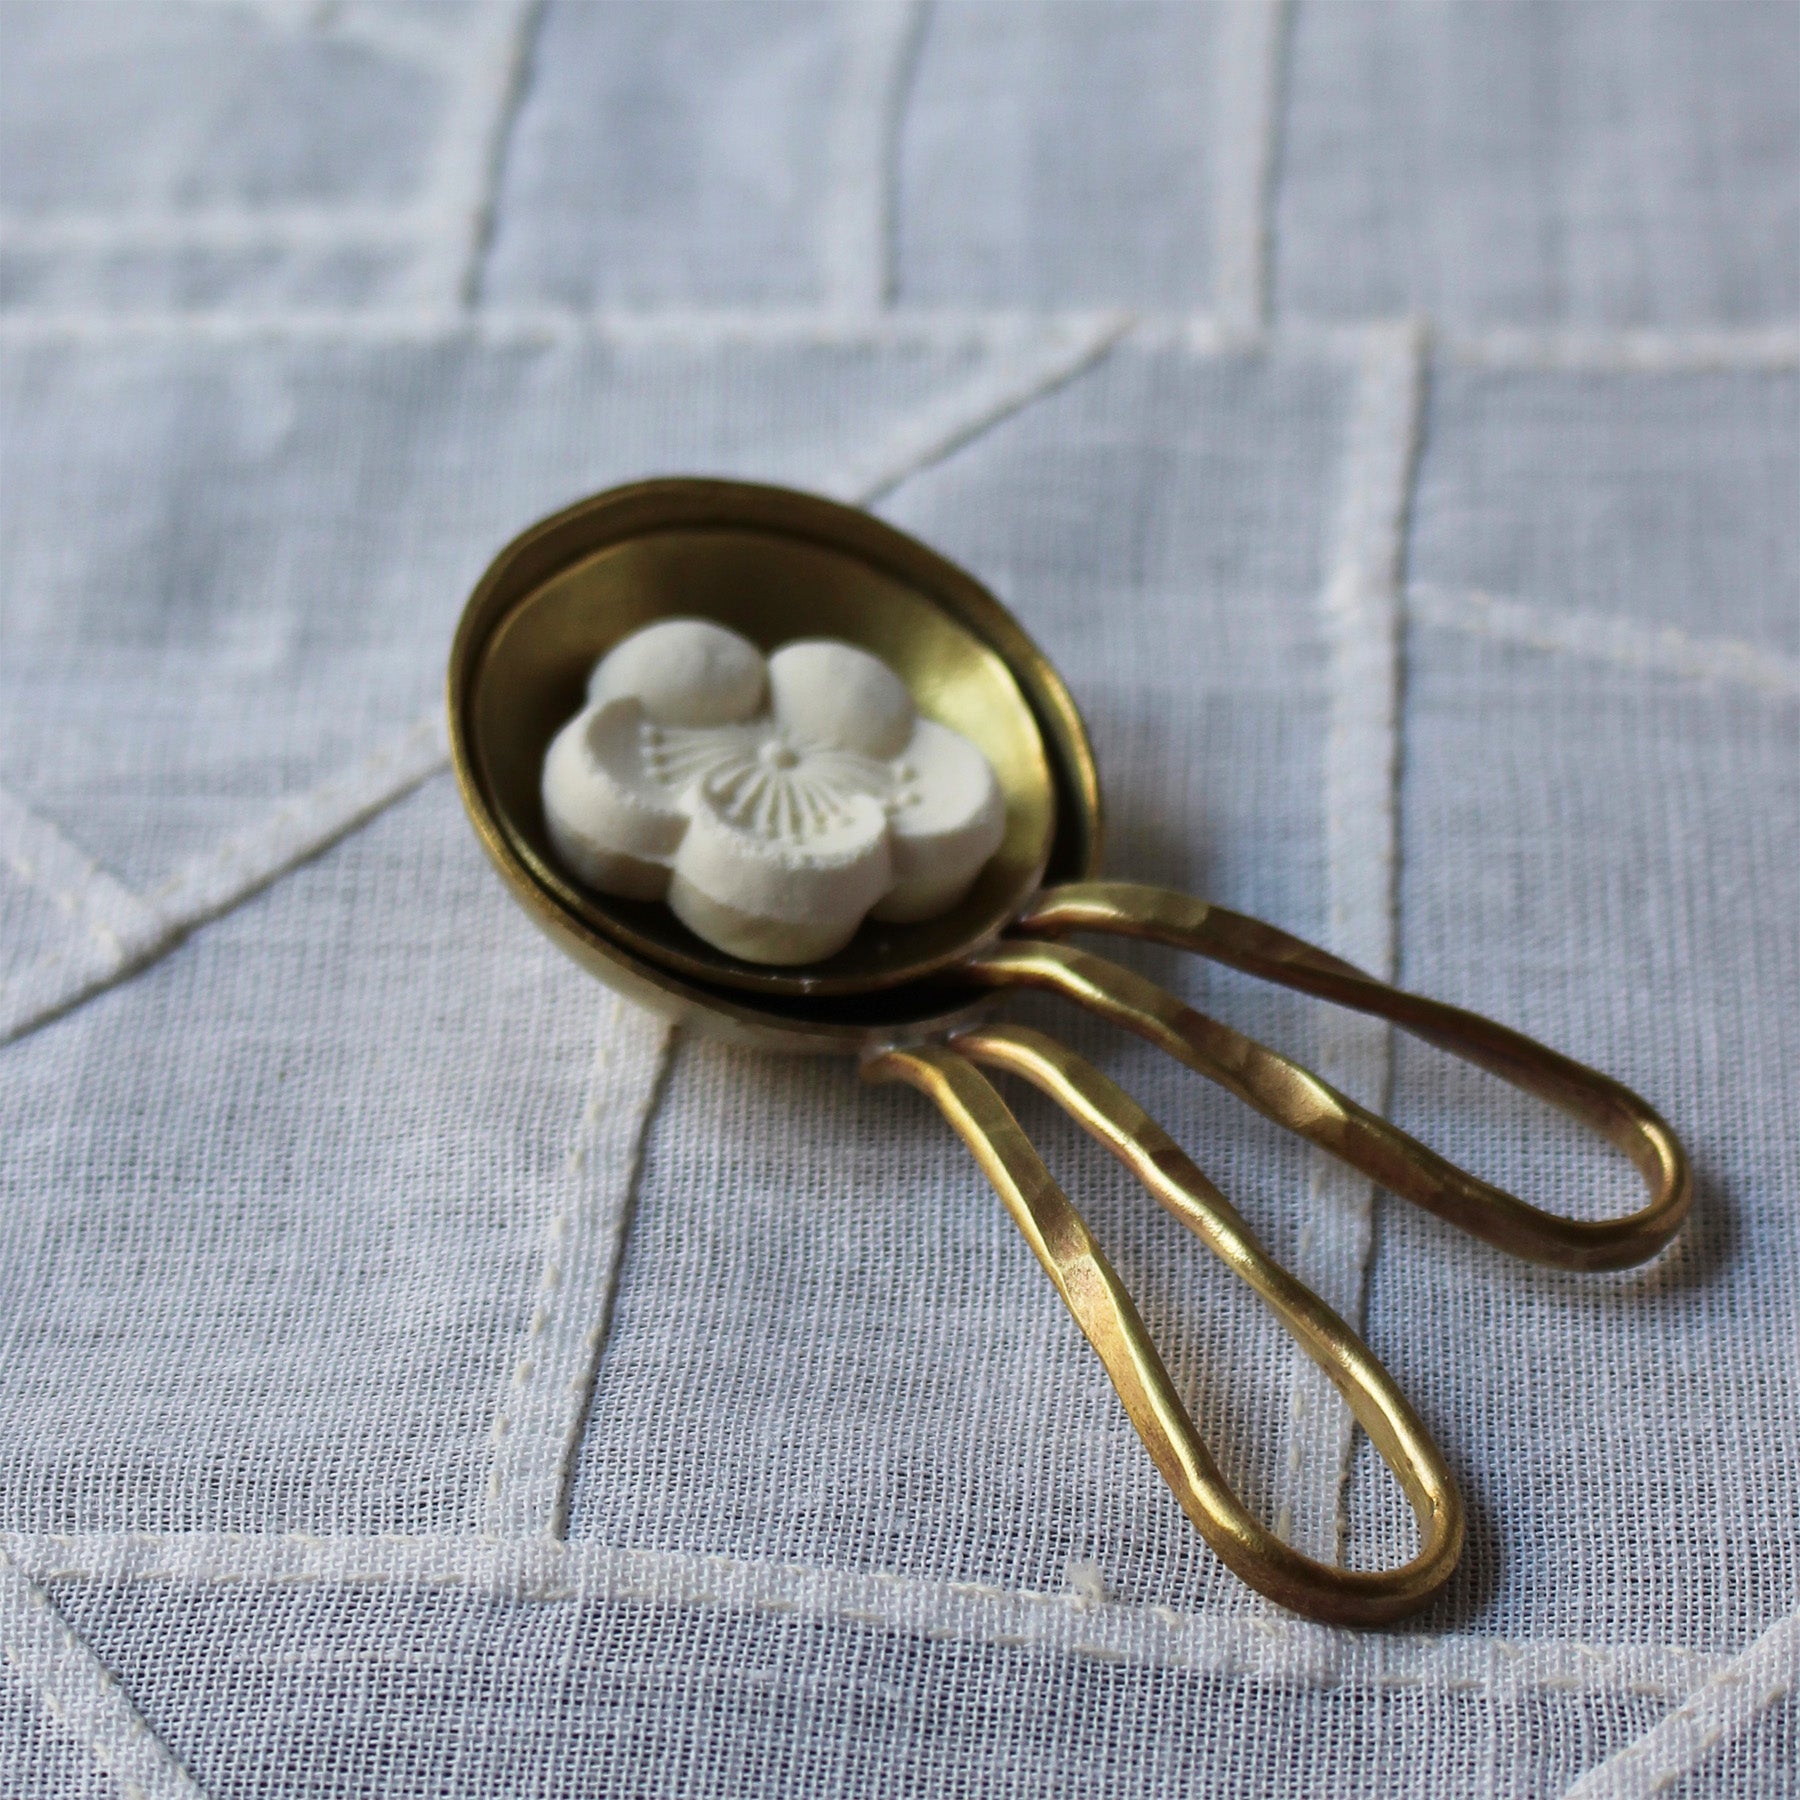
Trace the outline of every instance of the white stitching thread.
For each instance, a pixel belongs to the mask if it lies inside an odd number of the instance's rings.
[[[169,926],[155,907],[140,898],[64,837],[55,825],[0,788],[0,860],[17,880],[44,896],[76,929],[64,941],[27,963],[13,967],[0,982],[0,1042],[61,1008],[70,994],[115,980],[143,965],[168,941]]]
[[[158,209],[129,213],[62,213],[0,216],[0,249],[28,254],[75,250],[82,251],[220,249],[281,249],[301,252],[377,246],[413,247],[425,238],[437,221],[416,211],[400,207],[297,205],[265,208],[217,206],[181,211]]]
[[[493,1423],[494,1457],[487,1490],[484,1530],[495,1536],[564,1535],[575,1458],[615,1288],[649,1121],[670,1058],[672,1027],[616,998],[605,1004],[576,1140],[567,1156],[557,1204],[546,1229],[547,1248],[526,1338],[532,1349],[511,1374]]]
[[[477,61],[472,64],[467,108],[486,115],[481,131],[464,133],[461,141],[473,146],[477,158],[465,176],[459,169],[454,136],[443,176],[446,214],[461,222],[461,261],[454,292],[458,303],[466,309],[479,303],[487,259],[498,222],[498,203],[508,144],[524,98],[533,52],[541,31],[547,0],[521,0],[505,30],[500,52],[492,57],[492,69]]]
[[[576,310],[549,307],[485,306],[475,313],[426,306],[407,310],[294,308],[259,311],[0,311],[0,344],[130,343],[135,341],[353,343],[403,347],[461,341],[509,347],[587,341],[710,351],[741,343],[781,349],[1011,348],[1026,337],[1078,331],[1100,317],[1093,308],[1041,315],[1017,311],[952,308],[860,314],[823,313],[812,309],[661,308],[651,311],[611,308]],[[1334,330],[1300,335],[1297,348],[1346,341],[1357,334]],[[1165,326],[1205,341],[1209,320],[1182,318]]]
[[[97,960],[76,958],[66,946],[11,974],[0,988],[0,1043],[18,1037],[157,960],[195,927],[231,909],[385,810],[442,768],[446,760],[443,720],[435,711],[416,722],[407,733],[310,789],[279,804],[259,823],[187,865],[142,900],[112,882],[128,928],[120,932],[121,948]],[[16,843],[17,821],[0,802],[0,835]],[[104,891],[91,883],[89,893]]]
[[[1429,626],[1630,669],[1677,675],[1708,683],[1726,683],[1782,698],[1800,697],[1800,658],[1744,641],[1692,636],[1673,626],[1650,627],[1629,618],[1568,608],[1554,609],[1472,590],[1453,590],[1430,584],[1412,584],[1408,589],[1409,617]]]
[[[57,1724],[75,1738],[129,1800],[205,1800],[201,1790],[124,1696],[116,1676],[101,1664],[86,1644],[60,1620],[39,1587],[0,1548],[0,1659]]]
[[[901,483],[1077,377],[1103,358],[1131,327],[1127,315],[1110,315],[1084,321],[1079,327],[1030,336],[922,406],[866,455],[846,463],[826,485],[826,491],[857,504],[868,505],[890,493]]]
[[[1280,102],[1291,10],[1288,0],[1242,0],[1220,11],[1220,36],[1215,69],[1213,153],[1217,171],[1214,210],[1214,297],[1221,318],[1238,329],[1254,329],[1268,318],[1272,229],[1273,180],[1282,121]]]
[[[108,960],[119,961],[131,953],[133,947],[160,934],[163,926],[156,912],[62,834],[57,827],[0,786],[0,860],[19,882],[45,896]],[[58,960],[70,952],[56,951],[39,960],[42,964]]]
[[[908,87],[925,28],[926,8],[919,0],[895,4],[873,4],[840,10],[834,17],[846,31],[845,68],[828,134],[825,213],[820,229],[824,303],[829,311],[853,315],[877,312],[891,299],[894,281],[894,208],[900,133]]]
[[[262,820],[185,865],[152,891],[151,897],[161,913],[184,931],[237,905],[301,861],[310,858],[393,803],[445,766],[448,755],[443,717],[436,709],[416,720],[407,731],[321,783],[276,805]]]
[[[1396,959],[1397,803],[1402,641],[1399,587],[1422,413],[1426,349],[1422,328],[1406,327],[1369,334],[1348,426],[1334,550],[1322,602],[1328,651],[1328,717],[1324,780],[1329,944],[1385,981],[1393,977]],[[1312,1360],[1294,1351],[1285,1465],[1288,1477],[1277,1521],[1309,1554],[1341,1560],[1346,1525],[1343,1510],[1353,1432],[1351,1417]],[[1371,1240],[1373,1182],[1314,1150],[1294,1273],[1355,1327],[1360,1312]],[[1391,1033],[1384,1023],[1333,1010],[1318,1014],[1320,1074],[1377,1107],[1384,1105],[1391,1072]]]
[[[901,347],[1016,342],[1024,332],[1078,329],[1096,318],[1093,309],[1033,311],[976,307],[904,309],[860,316],[813,309],[484,307],[474,314],[436,302],[402,310],[275,307],[263,310],[6,311],[0,314],[0,345],[173,338],[202,342],[298,341],[433,344],[460,339],[497,345],[595,340],[710,348],[739,341],[787,347]],[[1800,369],[1800,326],[1790,322],[1768,327],[1599,333],[1528,333],[1430,328],[1441,361],[1522,372],[1655,376],[1720,372],[1785,373]],[[1357,359],[1372,330],[1393,330],[1408,322],[1389,318],[1350,323],[1285,316],[1279,322],[1256,328],[1204,312],[1136,310],[1136,335],[1146,344],[1177,343],[1197,355],[1304,354]]]
[[[1800,1610],[1770,1626],[1745,1652],[1716,1670],[1678,1708],[1645,1735],[1584,1774],[1567,1791],[1566,1800],[1643,1800],[1672,1786],[1724,1744],[1742,1735],[1764,1711],[1800,1687]]]
[[[421,298],[459,310],[466,307],[476,287],[489,238],[504,147],[544,0],[511,0],[510,4],[478,7],[462,48],[461,71],[440,130],[433,184],[419,211],[434,224],[411,278]]]
[[[1659,374],[1790,371],[1800,367],[1800,330],[1788,322],[1763,327],[1675,330],[1527,330],[1500,328],[1477,332],[1446,332],[1440,342],[1446,359],[1467,366],[1545,373]]]
[[[141,1534],[99,1533],[75,1537],[14,1534],[0,1540],[33,1578],[173,1582],[185,1585],[334,1583],[443,1585],[508,1599],[550,1604],[616,1602],[758,1610],[969,1641],[1021,1645],[1303,1686],[1453,1687],[1458,1692],[1513,1694],[1543,1689],[1603,1693],[1633,1688],[1679,1701],[1720,1670],[1725,1659],[1676,1647],[1359,1633],[1266,1614],[1184,1612],[1093,1597],[1077,1588],[1058,1593],[685,1552],[617,1549],[587,1541],[431,1536],[339,1537],[180,1533],[147,1542]]]

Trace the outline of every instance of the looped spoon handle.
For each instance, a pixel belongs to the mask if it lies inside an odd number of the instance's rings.
[[[1671,1241],[1689,1210],[1693,1190],[1686,1152],[1666,1122],[1640,1097],[1608,1077],[1480,1015],[1397,989],[1273,927],[1177,893],[1137,884],[1095,882],[1064,885],[1041,893],[1018,922],[1022,933],[973,958],[960,972],[983,986],[1050,988],[1152,1041],[1270,1118],[1367,1174],[1385,1188],[1504,1250],[1540,1264],[1583,1271],[1618,1269],[1646,1260]],[[1161,942],[1383,1019],[1536,1095],[1596,1131],[1631,1159],[1649,1190],[1648,1204],[1625,1217],[1591,1222],[1544,1211],[1463,1170],[1290,1060],[1188,1007],[1137,974],[1087,952],[1035,940],[1078,931],[1106,932]]]
[[[888,1050],[867,1060],[863,1072],[869,1081],[903,1080],[929,1094],[968,1144],[1104,1365],[1137,1432],[1186,1514],[1218,1556],[1246,1583],[1286,1607],[1328,1623],[1383,1623],[1424,1606],[1444,1587],[1460,1555],[1465,1530],[1462,1504],[1437,1448],[1387,1372],[1339,1316],[1266,1255],[1236,1211],[1165,1133],[1115,1084],[1057,1042],[1028,1028],[1000,1024],[959,1034],[950,1044]],[[1047,1093],[1142,1180],[1153,1196],[1251,1286],[1336,1386],[1397,1477],[1418,1518],[1422,1542],[1416,1557],[1390,1571],[1351,1571],[1308,1558],[1268,1531],[1239,1501],[1196,1432],[1134,1304],[1080,1215],[1045,1166],[977,1062],[1013,1071]]]
[[[1232,1207],[1166,1134],[1109,1080],[1057,1042],[1024,1027],[1001,1025],[968,1030],[942,1044],[888,1049],[864,1063],[868,1080],[905,1080],[932,1097],[982,1165],[1107,1370],[1131,1420],[1179,1502],[1215,1553],[1248,1584],[1289,1608],[1332,1623],[1376,1624],[1422,1607],[1444,1587],[1460,1553],[1465,1530],[1461,1502],[1439,1452],[1386,1371],[1340,1317],[1266,1255]],[[1047,889],[1024,912],[1015,935],[964,963],[958,973],[983,988],[1048,988],[1157,1044],[1273,1120],[1367,1174],[1386,1188],[1494,1245],[1536,1262],[1574,1270],[1616,1269],[1648,1259],[1676,1234],[1692,1202],[1689,1163],[1679,1140],[1651,1106],[1620,1084],[1492,1020],[1395,988],[1273,927],[1177,893],[1133,884],[1094,882]],[[1158,1201],[1252,1286],[1335,1385],[1405,1490],[1420,1524],[1422,1547],[1410,1562],[1385,1572],[1350,1571],[1308,1559],[1261,1526],[1236,1497],[1198,1437],[1127,1291],[977,1062],[1009,1070],[1036,1084],[1135,1172]],[[1623,1218],[1590,1222],[1542,1210],[1461,1169],[1292,1061],[1189,1007],[1131,970],[1050,939],[1076,931],[1106,932],[1158,941],[1384,1019],[1558,1107],[1626,1153],[1650,1191],[1646,1206]]]

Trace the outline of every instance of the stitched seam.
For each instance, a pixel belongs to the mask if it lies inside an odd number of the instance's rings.
[[[4,788],[0,788],[0,859],[22,885],[46,898],[76,929],[75,935],[8,971],[0,986],[0,1042],[24,1019],[36,1014],[41,1004],[60,1005],[63,997],[52,992],[43,1003],[33,997],[60,966],[76,964],[75,986],[106,980],[135,968],[166,939],[167,927],[153,906],[126,887],[62,834],[59,828]]]
[[[1097,317],[1093,309],[925,308],[852,316],[813,309],[484,307],[478,315],[438,305],[389,310],[274,307],[265,310],[7,311],[0,315],[0,344],[169,337],[198,341],[305,341],[437,344],[449,340],[532,344],[593,338],[708,348],[736,341],[799,347],[898,347],[1012,340],[1027,330],[1075,329]],[[1734,372],[1784,373],[1800,369],[1800,325],[1790,321],[1766,327],[1605,333],[1431,330],[1439,361],[1523,372],[1584,372],[1625,376]],[[1179,343],[1196,355],[1313,354],[1356,359],[1371,330],[1409,323],[1389,316],[1354,324],[1285,314],[1279,322],[1251,328],[1205,312],[1144,310],[1133,313],[1143,341]]]
[[[856,504],[868,506],[889,495],[906,480],[962,448],[1077,377],[1103,358],[1128,332],[1132,323],[1127,315],[1107,315],[1074,331],[1045,334],[980,368],[971,377],[924,404],[869,457],[851,462],[826,484],[826,491]]]
[[[1291,16],[1290,0],[1246,0],[1223,11],[1214,92],[1215,219],[1214,296],[1220,318],[1239,328],[1258,328],[1268,320],[1274,174],[1281,128],[1281,95]]]
[[[1800,1610],[1770,1626],[1746,1651],[1713,1672],[1676,1710],[1641,1737],[1584,1774],[1567,1791],[1566,1800],[1640,1800],[1668,1789],[1722,1746],[1743,1734],[1768,1708],[1800,1687]]]
[[[569,310],[545,307],[485,306],[474,312],[426,306],[409,310],[271,310],[255,312],[0,312],[0,345],[182,341],[203,344],[285,343],[403,347],[466,343],[489,347],[547,347],[573,343],[675,348],[705,353],[739,345],[776,349],[936,349],[1011,350],[1028,337],[1053,338],[1083,331],[1117,314],[1091,308],[1041,315],[1022,311],[946,309],[855,314],[786,309]],[[1164,321],[1167,336],[1184,336],[1197,354],[1241,354],[1272,347],[1266,334],[1226,339],[1204,315]],[[1307,353],[1338,354],[1362,336],[1333,328],[1315,333],[1284,334],[1283,345]]]
[[[345,832],[386,807],[446,765],[443,720],[435,710],[418,719],[400,738],[382,745],[346,769],[281,802],[251,826],[228,837],[216,847],[184,865],[150,892],[163,914],[184,929],[242,901],[277,876],[325,848]]]
[[[479,171],[473,183],[474,199],[467,209],[466,248],[457,287],[457,300],[466,310],[479,303],[498,220],[497,209],[509,149],[530,83],[533,59],[541,35],[547,0],[524,0],[514,19],[487,129],[481,134]]]
[[[91,894],[85,889],[59,886],[45,880],[31,860],[14,852],[4,851],[7,866],[22,884],[44,895],[83,930],[95,945],[112,957],[123,957],[126,953],[124,942],[115,928],[93,913]],[[79,951],[66,945],[44,954],[14,973],[18,975],[31,973],[59,962]]]
[[[820,249],[825,307],[834,313],[876,313],[888,303],[895,283],[894,230],[900,133],[912,75],[925,29],[926,7],[918,0],[902,4],[867,5],[841,11],[836,17],[848,30],[844,74],[835,103],[826,150],[828,177]]]
[[[1440,343],[1444,360],[1464,366],[1539,373],[1684,374],[1723,372],[1782,372],[1800,368],[1800,331],[1791,320],[1760,326],[1674,330],[1489,329],[1481,331],[1445,332]]]
[[[1080,330],[1110,313],[1087,308],[1041,314],[1015,309],[934,308],[854,315],[788,308],[603,308],[587,310],[542,306],[488,305],[473,313],[442,308],[386,309],[273,308],[259,311],[0,311],[0,343],[124,342],[170,338],[204,343],[257,341],[409,346],[461,341],[512,346],[583,342],[666,345],[705,351],[740,343],[781,348],[1009,348],[1029,334],[1051,335]],[[1334,328],[1292,337],[1296,347],[1351,343],[1361,335]],[[1164,319],[1165,327],[1206,337],[1207,317]]]
[[[1398,781],[1402,655],[1400,579],[1422,412],[1425,341],[1420,327],[1369,333],[1347,430],[1336,539],[1321,606],[1328,657],[1324,794],[1329,942],[1349,959],[1385,980],[1393,980],[1397,955]],[[1285,1429],[1285,1498],[1278,1508],[1277,1529],[1284,1538],[1301,1528],[1300,1547],[1343,1559],[1353,1420],[1310,1357],[1291,1351],[1291,1393]],[[1358,1323],[1371,1249],[1374,1184],[1317,1149],[1308,1151],[1307,1218],[1300,1231],[1295,1272],[1355,1327]],[[1324,1078],[1382,1108],[1391,1079],[1391,1032],[1377,1021],[1329,1014],[1320,1016],[1321,1050],[1317,1065]]]
[[[589,1401],[606,1338],[648,1132],[670,1059],[674,1032],[668,1023],[614,998],[603,1010],[576,1138],[567,1154],[521,1350],[510,1373],[491,1427],[494,1454],[487,1487],[486,1526],[492,1536],[565,1535],[569,1497]]]
[[[0,858],[22,884],[45,897],[110,955],[126,956],[131,941],[155,929],[156,919],[152,908],[63,835],[60,829],[8,790],[0,786]]]
[[[265,248],[302,252],[379,245],[411,247],[438,223],[434,216],[417,207],[348,205],[340,208],[300,206],[260,209],[220,207],[113,214],[68,213],[0,216],[0,249],[29,253],[81,250],[88,251]]]
[[[458,63],[460,72],[438,134],[433,175],[417,213],[428,225],[427,243],[413,270],[411,284],[421,299],[461,315],[485,245],[486,211],[493,200],[492,187],[535,22],[543,0],[512,0],[475,9],[476,28],[468,32]]]
[[[380,747],[349,768],[279,804],[257,824],[185,866],[157,887],[144,902],[147,923],[143,935],[132,939],[119,959],[99,970],[80,969],[62,988],[44,995],[31,995],[28,984],[75,955],[67,945],[12,973],[0,991],[16,1008],[0,1016],[0,1044],[21,1036],[82,1001],[143,970],[174,947],[190,930],[238,905],[399,801],[446,765],[442,722],[435,712],[420,719],[403,737]]]
[[[62,1730],[67,1731],[113,1780],[126,1800],[206,1800],[201,1790],[125,1697],[114,1674],[100,1662],[86,1642],[62,1620],[40,1588],[0,1548],[0,1660]]]
[[[38,1582],[105,1580],[210,1586],[222,1583],[442,1586],[517,1600],[639,1603],[797,1614],[958,1641],[1023,1645],[1307,1686],[1444,1687],[1457,1692],[1510,1693],[1537,1690],[1638,1693],[1682,1699],[1722,1668],[1724,1658],[1678,1647],[1438,1638],[1425,1635],[1357,1633],[1270,1614],[1194,1612],[1096,1598],[1079,1588],[1060,1593],[679,1550],[629,1550],[581,1541],[453,1536],[324,1537],[312,1534],[11,1534],[5,1545]]]
[[[1455,590],[1431,584],[1411,584],[1407,591],[1410,615],[1420,623],[1437,628],[1634,670],[1666,673],[1710,683],[1727,683],[1784,699],[1800,696],[1800,658],[1742,640],[1697,637],[1672,626],[1646,626],[1626,617],[1551,607],[1474,590]]]

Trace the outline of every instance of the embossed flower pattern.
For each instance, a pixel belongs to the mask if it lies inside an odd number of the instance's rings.
[[[707,621],[671,619],[632,635],[595,666],[586,707],[560,731],[545,759],[543,797],[552,839],[569,869],[599,891],[636,899],[663,899],[696,934],[726,952],[763,964],[799,964],[829,956],[846,944],[867,916],[899,923],[933,917],[955,904],[1002,841],[1005,808],[992,770],[979,750],[959,733],[919,716],[904,685],[879,659],[848,644],[819,639],[790,643],[766,660],[746,639]]]

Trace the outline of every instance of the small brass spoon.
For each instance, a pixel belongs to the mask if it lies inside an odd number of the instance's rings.
[[[776,1050],[857,1054],[869,1081],[904,1080],[930,1095],[969,1145],[1100,1358],[1158,1469],[1209,1546],[1248,1584],[1292,1610],[1333,1623],[1381,1623],[1426,1605],[1448,1581],[1465,1539],[1463,1507],[1440,1453],[1391,1377],[1347,1325],[1265,1253],[1235,1210],[1164,1132],[1103,1074],[1040,1031],[992,1020],[993,991],[1027,986],[1052,990],[1148,1039],[1273,1119],[1407,1199],[1498,1247],[1551,1267],[1620,1268],[1654,1255],[1678,1230],[1692,1198],[1687,1156],[1662,1118],[1622,1085],[1483,1017],[1393,988],[1275,928],[1170,891],[1093,879],[1101,840],[1098,776],[1084,727],[1061,678],[997,600],[969,575],[872,515],[787,489],[680,478],[614,489],[538,523],[501,552],[470,597],[455,638],[448,673],[449,728],[459,789],[481,841],[524,910],[575,961],[636,1002],[717,1036]],[[538,777],[551,736],[579,709],[590,667],[631,631],[670,615],[712,617],[769,650],[800,636],[841,638],[880,655],[907,683],[921,712],[973,739],[995,768],[1007,805],[1006,839],[962,902],[942,918],[906,926],[867,924],[837,957],[796,970],[739,962],[688,933],[664,906],[599,896],[558,867],[542,814]],[[1048,1093],[1254,1289],[1335,1385],[1401,1484],[1418,1518],[1422,1545],[1409,1562],[1383,1571],[1352,1571],[1304,1557],[1261,1525],[1231,1491],[1193,1426],[1127,1291],[979,1065],[1014,1072]],[[1382,1018],[1554,1104],[1622,1149],[1644,1177],[1650,1203],[1625,1218],[1591,1223],[1544,1212],[1465,1172],[1286,1058],[1190,1008],[1131,971],[1056,940],[1079,931],[1145,937]]]

